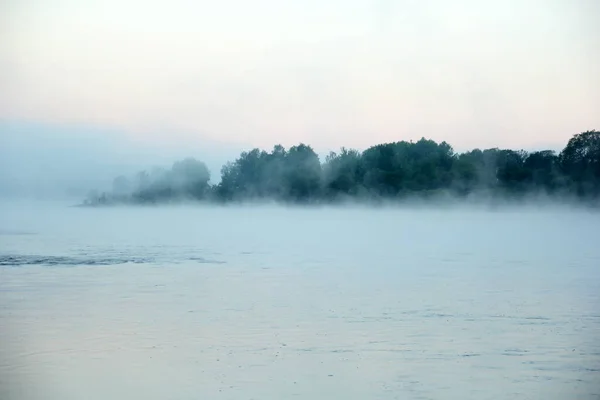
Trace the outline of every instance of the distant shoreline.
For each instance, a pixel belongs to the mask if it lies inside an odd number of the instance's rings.
[[[112,192],[91,193],[80,206],[153,205],[178,203],[231,204],[269,202],[290,205],[332,205],[349,203],[364,204],[459,201],[464,203],[481,202],[565,201],[596,206],[600,195],[600,132],[593,130],[574,135],[560,153],[549,150],[530,152],[494,148],[456,153],[448,143],[422,139],[416,142],[401,141],[373,146],[362,152],[342,148],[339,153],[331,152],[322,163],[310,145],[300,144],[287,149],[278,144],[269,152],[258,149],[243,152],[238,159],[223,166],[219,184],[210,184],[210,172],[203,162],[190,158],[177,162],[169,169],[142,171],[133,177],[119,177],[114,180]]]
[[[493,197],[478,197],[476,192],[467,197],[442,197],[424,198],[416,196],[397,198],[372,200],[355,198],[335,201],[316,201],[308,203],[294,203],[269,199],[235,200],[225,202],[205,199],[201,200],[176,198],[154,203],[117,202],[107,203],[81,203],[70,205],[74,208],[92,209],[131,208],[196,207],[213,207],[220,208],[237,207],[258,208],[271,206],[298,209],[336,208],[383,209],[409,208],[413,209],[424,208],[469,208],[496,209],[520,207],[563,207],[593,210],[600,210],[600,198],[579,198],[574,196],[566,197],[530,194],[522,197],[509,197],[500,195]]]

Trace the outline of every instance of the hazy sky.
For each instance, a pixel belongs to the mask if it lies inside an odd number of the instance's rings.
[[[494,146],[519,148],[562,146],[573,133],[600,127],[600,1],[594,0],[297,0],[221,0],[217,1],[185,0],[0,0],[0,119],[57,126],[79,126],[116,131],[136,142],[174,145],[211,140],[233,145],[271,147],[276,141],[288,145],[303,141],[320,148],[347,146],[361,148],[380,142],[426,137],[448,141],[459,149]]]

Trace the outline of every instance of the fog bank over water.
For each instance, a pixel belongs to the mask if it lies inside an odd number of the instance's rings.
[[[222,165],[219,183],[211,183],[212,172],[202,160],[191,157],[173,163],[171,167],[140,171],[135,175],[115,177],[111,191],[94,191],[83,201],[86,206],[107,206],[121,204],[164,204],[193,201],[208,203],[233,203],[269,201],[297,205],[340,204],[348,201],[369,204],[401,202],[417,200],[440,202],[461,199],[467,202],[486,200],[494,202],[521,202],[550,199],[557,201],[581,202],[594,207],[600,202],[600,131],[592,130],[573,135],[559,153],[548,149],[529,152],[522,150],[493,148],[456,152],[449,143],[422,138],[417,141],[400,141],[376,144],[362,151],[343,147],[337,152],[332,151],[323,160],[310,145],[303,143],[287,148],[277,143],[270,151],[256,148],[242,152],[237,158]]]
[[[169,144],[138,141],[118,131],[82,126],[10,121],[0,119],[0,197],[51,199],[82,199],[92,190],[111,190],[114,178],[120,175],[132,175],[140,170],[168,165],[187,156],[191,153],[201,155],[211,170],[218,172],[225,161],[239,153],[240,148],[211,140],[203,140],[200,135],[196,139],[186,142]]]
[[[143,0],[0,0],[0,400],[442,400],[600,400],[600,130],[600,0],[302,0],[149,1]]]
[[[455,150],[449,143],[425,139],[376,144],[365,149],[334,149],[314,148],[303,143],[287,148],[277,144],[268,150],[255,148],[243,150],[242,146],[204,139],[200,134],[192,140],[167,142],[141,141],[122,132],[74,126],[47,125],[0,120],[0,196],[45,199],[76,198],[97,201],[90,193],[104,194],[107,202],[146,202],[159,203],[195,199],[215,198],[220,201],[239,200],[247,201],[266,200],[289,201],[362,199],[400,197],[413,193],[444,198],[447,191],[462,195],[476,190],[479,198],[497,189],[519,195],[524,191],[570,199],[576,195],[594,196],[600,192],[600,164],[596,160],[600,151],[600,131],[587,131],[588,136],[571,146],[577,135],[570,138],[568,146],[557,152],[554,148],[526,150],[492,149]],[[204,167],[208,173],[194,174]],[[588,154],[582,160],[579,154]]]

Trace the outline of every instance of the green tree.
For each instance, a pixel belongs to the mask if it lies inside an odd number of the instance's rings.
[[[287,199],[296,202],[307,202],[316,199],[320,193],[321,187],[321,165],[318,156],[310,146],[301,143],[290,148],[285,157],[285,161],[283,177],[283,185],[285,189],[284,193]]]
[[[361,154],[355,150],[349,150],[342,147],[340,153],[331,152],[326,158],[323,168],[323,180],[325,195],[330,199],[335,199],[341,196],[347,197],[350,196],[360,196],[364,190],[362,183],[364,175],[364,171],[361,159]]]
[[[577,193],[581,196],[597,195],[600,194],[600,132],[595,130],[583,132],[575,135],[570,139],[567,145],[559,155],[559,160],[562,170],[570,179]]]
[[[558,165],[558,157],[554,151],[550,150],[531,152],[525,160],[523,165],[527,173],[528,181],[530,188],[537,191],[543,190],[549,193],[555,192],[558,188],[560,176],[560,171]]]
[[[496,155],[496,175],[499,185],[505,190],[512,193],[519,192],[523,192],[526,188],[528,177],[528,173],[525,167],[525,160],[527,157],[527,153],[521,150],[517,151],[511,150],[499,150]]]
[[[399,198],[413,195],[422,196],[449,190],[461,195],[482,191],[494,195],[520,196],[530,192],[544,191],[551,194],[572,192],[586,199],[597,199],[600,195],[600,131],[586,131],[573,136],[558,156],[551,150],[531,152],[494,148],[482,150],[476,149],[457,155],[449,144],[422,138],[416,142],[401,141],[372,146],[361,153],[341,147],[340,153],[331,152],[322,164],[312,147],[302,143],[287,150],[278,144],[269,152],[257,148],[242,152],[237,159],[224,165],[221,171],[221,181],[215,187],[209,184],[210,174],[205,164],[192,158],[176,162],[170,169],[153,168],[150,172],[142,171],[133,178],[119,177],[115,179],[112,192],[89,194],[87,204],[113,204],[117,202],[150,203],[162,203],[184,198],[200,200],[210,198],[223,202],[264,199],[303,203],[319,201],[333,201],[343,198]]]

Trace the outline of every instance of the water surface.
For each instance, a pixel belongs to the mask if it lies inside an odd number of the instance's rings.
[[[577,210],[532,208],[490,211],[481,209],[288,209],[268,207],[222,208],[74,208],[59,204],[4,204],[0,213],[0,399],[312,399],[600,399],[600,215]]]

